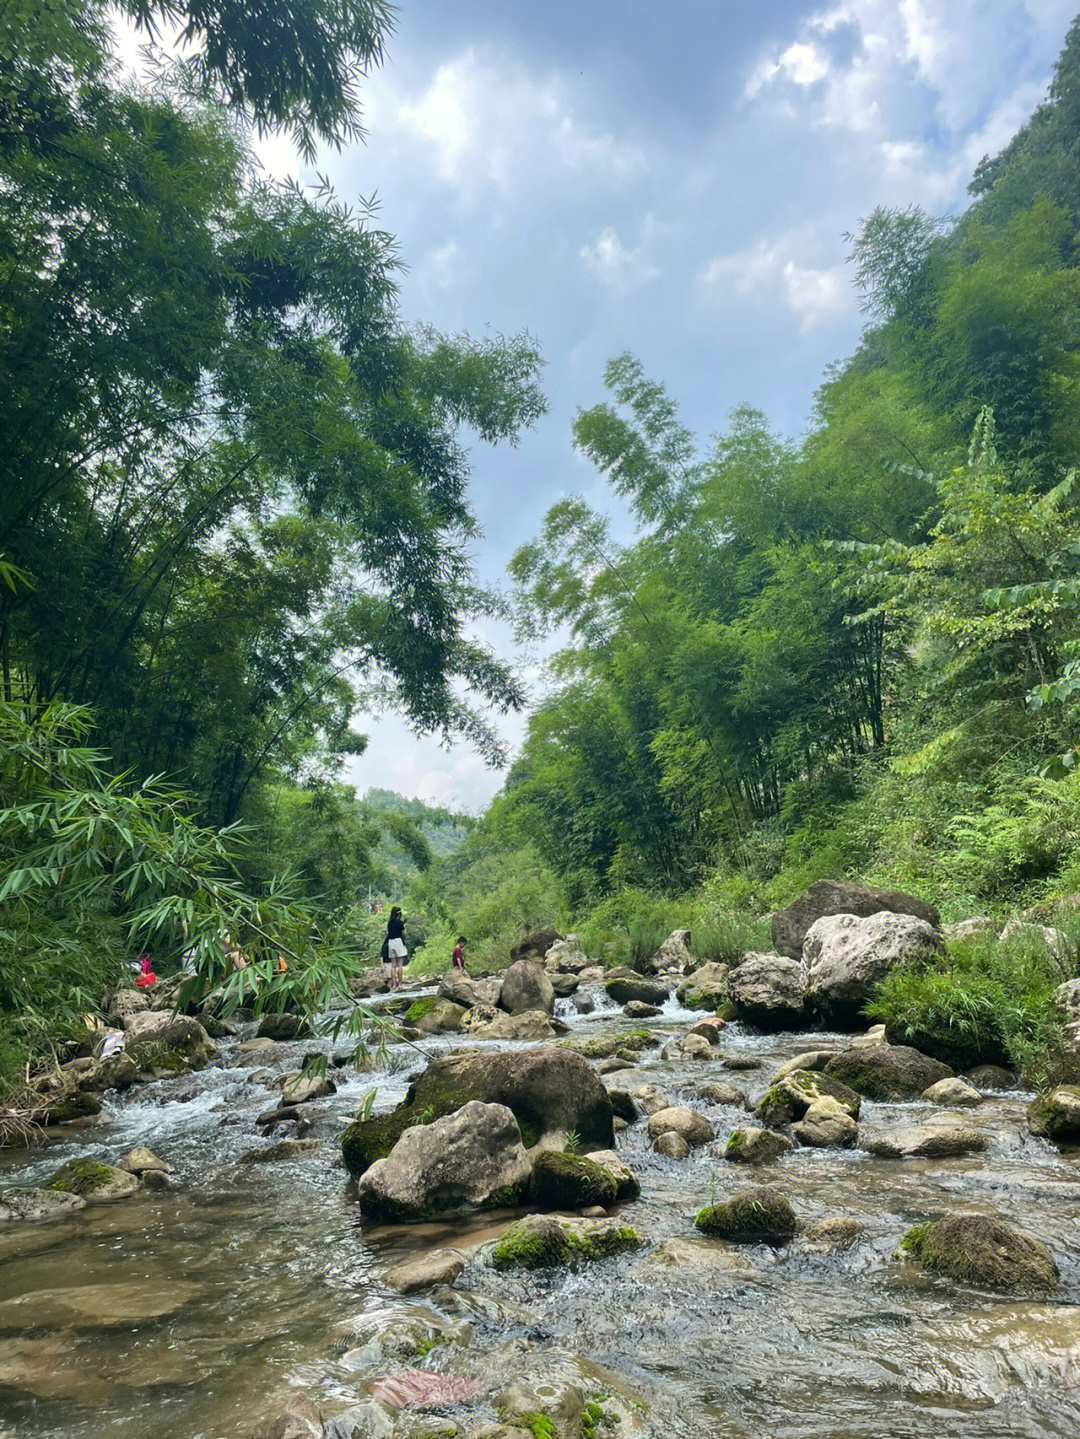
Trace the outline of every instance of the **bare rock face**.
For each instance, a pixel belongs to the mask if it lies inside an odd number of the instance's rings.
[[[375,1162],[365,1172],[358,1183],[358,1199],[363,1210],[394,1222],[414,1222],[451,1212],[501,1206],[519,1202],[527,1189],[532,1170],[514,1114],[507,1107],[471,1101],[453,1114],[429,1124],[418,1124],[406,1130],[386,1158]]]
[[[691,933],[688,929],[680,929],[672,932],[650,959],[639,966],[643,972],[658,973],[665,971],[673,971],[682,972],[694,963],[693,957],[689,948]]]
[[[456,1250],[446,1249],[435,1249],[406,1259],[388,1269],[383,1276],[384,1283],[403,1294],[410,1294],[439,1285],[453,1285],[465,1266],[465,1256]]]
[[[692,1148],[708,1143],[715,1138],[715,1131],[707,1119],[687,1107],[675,1106],[658,1110],[649,1117],[647,1128],[650,1139],[657,1139],[662,1133],[675,1132]]]
[[[978,1129],[955,1122],[944,1121],[919,1125],[906,1126],[884,1135],[871,1138],[864,1143],[870,1153],[882,1158],[939,1158],[958,1157],[969,1153],[986,1151],[988,1140]]]
[[[685,1008],[716,1010],[727,998],[727,984],[728,966],[715,962],[709,962],[692,971],[678,987],[676,996]]]
[[[541,1010],[527,1010],[512,1014],[497,1012],[489,1023],[473,1028],[471,1032],[478,1038],[521,1040],[533,1041],[554,1038],[555,1031],[547,1014]]]
[[[560,939],[559,932],[549,927],[531,932],[511,948],[510,955],[512,961],[528,958],[538,963],[542,963],[547,953]]]
[[[470,1009],[481,1004],[493,1006],[497,1003],[500,987],[499,979],[473,979],[458,970],[452,970],[441,978],[438,990],[438,997]]]
[[[73,1193],[40,1187],[21,1186],[0,1189],[0,1224],[26,1222],[41,1222],[63,1217],[85,1207],[87,1200]]]
[[[521,959],[512,964],[505,972],[499,996],[499,1007],[511,1014],[540,1010],[551,1015],[554,1005],[554,990],[550,979],[542,966],[527,959]]]
[[[785,909],[774,914],[772,922],[772,943],[778,952],[793,959],[802,959],[804,941],[811,926],[823,916],[845,914],[867,917],[882,911],[911,915],[923,920],[935,929],[940,929],[940,916],[933,906],[914,896],[897,891],[886,890],[849,881],[820,880],[810,886],[806,892]]]
[[[868,1046],[852,1046],[829,1061],[825,1073],[840,1080],[865,1098],[880,1101],[916,1099],[939,1080],[952,1077],[952,1070],[946,1065],[909,1046],[879,1044]]]
[[[854,1146],[858,1137],[858,1126],[848,1111],[839,1101],[829,1096],[824,1096],[811,1104],[801,1119],[792,1126],[792,1135],[804,1146],[818,1148],[845,1148]]]
[[[784,955],[749,952],[727,976],[728,997],[741,1018],[761,1028],[783,1029],[800,1027],[804,1016],[807,977],[803,964]]]
[[[802,955],[807,969],[807,1005],[834,1022],[849,1023],[857,1019],[874,986],[899,962],[923,962],[944,954],[944,944],[937,929],[921,918],[882,910],[864,919],[854,914],[836,914],[817,919],[806,934]]]

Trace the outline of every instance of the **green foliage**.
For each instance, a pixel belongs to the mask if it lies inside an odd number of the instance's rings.
[[[1053,956],[1039,938],[1019,936],[1005,943],[985,935],[950,945],[948,963],[916,968],[897,968],[887,976],[864,1011],[871,1020],[885,1023],[890,1041],[909,1044],[962,1070],[984,1062],[1009,1065],[1029,1079],[1045,1078],[1048,1059],[1060,1048],[1061,1022],[1053,1007],[1054,990],[1070,972],[1070,966]]]

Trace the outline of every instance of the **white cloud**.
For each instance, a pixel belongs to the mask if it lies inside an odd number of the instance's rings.
[[[369,84],[367,113],[371,134],[381,144],[389,141],[421,146],[434,156],[436,173],[443,182],[470,193],[487,185],[504,191],[546,184],[617,181],[643,168],[644,158],[640,150],[582,112],[592,97],[573,99],[567,77],[559,71],[540,77],[515,57],[472,45],[412,85],[403,87],[400,78],[387,72],[376,75]]]
[[[621,291],[658,277],[661,270],[647,258],[645,246],[625,247],[614,227],[605,227],[592,243],[584,245],[578,254],[587,271],[603,286]]]
[[[700,277],[703,287],[717,299],[732,295],[751,298],[766,308],[779,296],[789,311],[798,318],[800,334],[805,334],[852,311],[853,303],[849,281],[842,265],[817,268],[797,264],[791,256],[791,249],[802,249],[798,235],[771,242],[764,240],[743,252],[715,257],[702,269]]]

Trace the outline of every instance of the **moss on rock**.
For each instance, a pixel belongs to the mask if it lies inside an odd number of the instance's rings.
[[[135,1191],[138,1186],[138,1180],[134,1175],[106,1163],[90,1158],[77,1158],[67,1162],[42,1186],[47,1189],[76,1195],[87,1200],[121,1198]]]
[[[796,1229],[795,1215],[788,1200],[772,1187],[756,1187],[741,1191],[730,1199],[701,1209],[695,1218],[695,1225],[702,1233],[734,1243],[757,1243],[780,1244],[792,1238]]]
[[[901,1247],[919,1259],[925,1269],[963,1283],[1006,1290],[1046,1292],[1055,1288],[1060,1280],[1058,1268],[1049,1250],[1039,1241],[995,1216],[965,1214],[948,1216],[943,1219],[913,1227],[902,1238]]]
[[[1074,1139],[1080,1136],[1080,1086],[1070,1085],[1061,1085],[1047,1093],[1036,1097],[1028,1106],[1026,1114],[1028,1126],[1032,1133],[1053,1139]]]
[[[402,1015],[403,1020],[409,1024],[416,1025],[422,1019],[434,1011],[437,1000],[433,997],[427,997],[417,1000],[409,1005]]]
[[[516,1267],[532,1269],[575,1265],[581,1262],[591,1262],[622,1252],[639,1248],[643,1241],[632,1227],[608,1220],[584,1220],[568,1221],[542,1215],[530,1215],[512,1224],[491,1250],[491,1263],[497,1270]]]
[[[531,1194],[535,1202],[544,1208],[565,1209],[581,1209],[596,1205],[606,1208],[616,1201],[618,1187],[614,1178],[599,1165],[584,1157],[551,1151],[545,1151],[537,1155],[533,1163]]]
[[[45,1116],[45,1124],[50,1125],[95,1116],[101,1112],[101,1101],[91,1092],[74,1091],[61,1096],[50,1105]]]
[[[770,1127],[789,1124],[802,1117],[815,1101],[824,1097],[834,1098],[853,1119],[858,1119],[860,1111],[860,1097],[857,1091],[833,1075],[807,1069],[794,1071],[774,1081],[756,1107],[756,1116]]]

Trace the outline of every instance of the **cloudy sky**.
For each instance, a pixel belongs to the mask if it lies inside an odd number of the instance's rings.
[[[659,7],[654,0],[402,0],[387,64],[365,84],[366,144],[318,160],[343,198],[378,195],[381,225],[395,234],[409,268],[402,281],[403,313],[451,331],[530,331],[542,343],[550,413],[517,450],[474,451],[473,502],[485,535],[475,557],[483,579],[498,582],[515,547],[534,535],[549,504],[575,492],[608,509],[607,494],[569,443],[574,410],[601,400],[603,363],[628,348],[679,398],[686,421],[705,436],[742,400],[760,406],[785,433],[801,433],[824,365],[852,351],[861,323],[845,262],[845,234],[877,205],[918,203],[940,215],[959,211],[974,163],[1003,144],[1041,99],[1074,10],[1067,0],[849,0],[823,7],[786,0],[678,0]],[[502,780],[464,746],[446,752],[388,717],[369,724],[370,749],[350,766],[349,780],[472,809],[481,808]],[[262,147],[268,167],[304,174],[282,140]],[[524,726],[516,719],[504,727],[512,743]],[[491,632],[504,654],[510,638]]]

